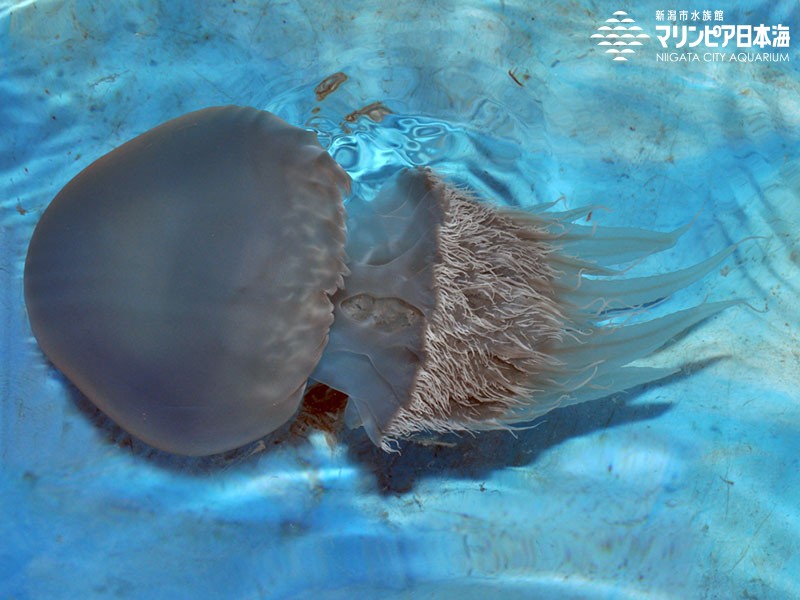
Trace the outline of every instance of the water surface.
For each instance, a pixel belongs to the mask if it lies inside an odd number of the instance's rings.
[[[244,598],[485,598],[501,592],[508,598],[800,598],[798,458],[800,416],[797,297],[800,292],[800,81],[794,48],[789,63],[656,63],[654,44],[623,65],[614,63],[588,38],[612,11],[593,2],[448,2],[426,3],[266,3],[236,2],[5,2],[0,9],[0,146],[0,341],[0,540],[0,593],[8,598],[181,598],[190,596]],[[42,357],[29,330],[22,295],[22,269],[28,241],[41,212],[68,180],[102,154],[162,121],[205,106],[231,103],[256,106],[319,132],[321,141],[354,178],[355,193],[370,195],[400,167],[427,164],[496,202],[526,207],[558,200],[560,209],[602,203],[596,222],[668,230],[695,219],[677,248],[638,265],[638,274],[689,265],[748,235],[763,237],[742,245],[725,267],[658,308],[667,312],[704,301],[743,297],[753,306],[730,309],[693,330],[651,360],[654,364],[691,365],[679,377],[621,396],[554,412],[518,436],[496,433],[404,446],[402,454],[383,455],[358,431],[330,446],[321,432],[281,432],[260,453],[202,461],[169,458],[129,439],[104,420]],[[761,1],[725,8],[725,22],[800,25],[797,3]],[[348,76],[336,91],[318,101],[315,86],[337,71]],[[652,30],[660,3],[637,4],[636,21]],[[387,110],[347,119],[375,102]]]

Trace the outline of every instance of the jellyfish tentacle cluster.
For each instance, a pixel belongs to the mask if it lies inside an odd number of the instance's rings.
[[[647,307],[707,275],[734,251],[731,247],[689,268],[647,277],[630,277],[615,267],[672,247],[686,228],[664,233],[628,228],[577,225],[590,209],[526,211],[495,206],[440,178],[429,169],[407,169],[397,174],[374,199],[342,197],[350,191],[350,178],[320,146],[313,133],[289,125],[268,112],[242,107],[214,107],[185,115],[145,133],[97,160],[67,184],[45,211],[32,237],[25,266],[25,299],[33,333],[46,356],[101,410],[127,431],[156,447],[177,454],[208,455],[236,448],[275,431],[295,417],[308,381],[318,381],[349,395],[345,422],[365,429],[371,440],[386,451],[421,432],[476,431],[522,425],[557,407],[599,398],[671,375],[672,369],[630,366],[688,328],[734,303],[707,303],[650,320],[637,318]]]
[[[335,315],[328,347],[312,378],[349,394],[348,421],[364,427],[372,440],[387,451],[395,447],[393,442],[424,432],[475,431],[508,427],[530,421],[555,408],[601,397],[668,376],[674,370],[624,366],[654,351],[678,333],[731,304],[711,303],[649,321],[617,326],[603,325],[612,309],[619,313],[637,311],[704,276],[732,252],[732,247],[689,269],[648,277],[622,279],[606,267],[671,247],[683,231],[649,235],[644,230],[625,228],[604,229],[576,226],[569,220],[584,216],[589,209],[552,216],[499,207],[477,200],[467,191],[449,185],[428,169],[405,170],[371,203],[354,197],[348,204],[348,222],[354,225],[346,246],[351,274],[334,297]],[[392,219],[395,252],[370,254],[374,239],[365,244],[358,231],[385,234],[387,229],[378,221]],[[391,306],[415,307],[418,319],[402,319],[389,338],[381,329]],[[347,305],[367,295],[371,300],[354,318]],[[420,238],[427,241],[424,252],[418,252]],[[593,260],[593,252],[602,256],[602,266]]]

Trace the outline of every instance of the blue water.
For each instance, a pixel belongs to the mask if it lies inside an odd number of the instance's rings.
[[[800,326],[796,299],[800,293],[800,57],[793,39],[789,63],[656,63],[653,45],[622,66],[601,53],[588,37],[618,6],[587,2],[541,2],[334,3],[184,2],[31,2],[0,2],[0,341],[0,598],[486,598],[501,593],[508,598],[800,598],[800,426]],[[358,431],[331,445],[321,432],[282,436],[261,452],[219,460],[174,459],[132,442],[97,414],[43,358],[31,335],[22,298],[22,268],[31,230],[58,189],[94,159],[160,122],[206,105],[252,105],[319,132],[321,141],[354,178],[354,193],[370,195],[400,166],[429,165],[495,202],[526,206],[559,200],[559,209],[598,203],[597,223],[668,230],[696,219],[675,249],[637,265],[638,274],[686,266],[734,242],[753,235],[721,269],[660,307],[668,312],[709,299],[745,298],[753,308],[735,307],[694,329],[648,361],[660,365],[692,365],[676,378],[628,394],[550,413],[531,430],[404,445],[402,454],[382,454]],[[725,22],[785,24],[800,32],[797,2],[724,2]],[[317,102],[313,88],[338,70],[349,77],[336,92]],[[379,121],[344,118],[375,101],[392,111]],[[636,4],[636,22],[652,29],[660,2]]]

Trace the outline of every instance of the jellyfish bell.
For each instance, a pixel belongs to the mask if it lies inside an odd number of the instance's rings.
[[[345,233],[342,190],[349,190],[349,178],[321,147],[313,133],[293,127],[270,113],[242,107],[215,107],[188,114],[148,131],[99,159],[70,181],[45,211],[32,236],[24,272],[25,299],[33,333],[46,356],[98,407],[129,432],[157,448],[185,455],[207,455],[235,448],[269,433],[291,419],[299,406],[306,381],[322,354],[333,317],[330,296],[343,282]]]

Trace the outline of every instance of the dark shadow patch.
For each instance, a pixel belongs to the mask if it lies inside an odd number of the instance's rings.
[[[363,429],[348,431],[343,427],[343,415],[347,396],[321,384],[310,385],[297,416],[289,423],[270,435],[235,450],[207,457],[185,457],[160,451],[128,434],[97,408],[59,372],[59,376],[67,389],[75,406],[102,434],[110,443],[166,470],[203,476],[226,470],[253,465],[260,454],[279,446],[290,448],[305,445],[311,432],[323,431],[332,447],[337,443],[346,445],[349,460],[373,475],[374,489],[368,491],[386,495],[402,495],[412,492],[419,481],[429,477],[448,477],[480,482],[490,477],[493,471],[513,466],[525,466],[534,463],[542,453],[568,440],[611,428],[655,419],[673,408],[672,402],[633,404],[633,400],[645,390],[685,378],[726,358],[722,355],[686,364],[681,371],[665,379],[610,397],[554,410],[516,432],[492,431],[470,434],[422,437],[400,443],[400,453],[386,453],[372,444]]]
[[[662,380],[637,387],[613,396],[554,410],[535,420],[526,428],[513,432],[495,431],[458,435],[452,434],[424,440],[408,441],[401,444],[399,453],[385,453],[373,445],[362,430],[350,432],[345,440],[351,460],[362,465],[374,475],[376,492],[383,494],[405,494],[411,492],[420,479],[443,476],[480,482],[488,478],[493,471],[512,466],[525,466],[534,463],[542,453],[568,440],[611,428],[656,419],[673,408],[673,402],[633,404],[636,397],[646,390],[683,379],[728,357],[717,356],[686,364],[682,370]]]

